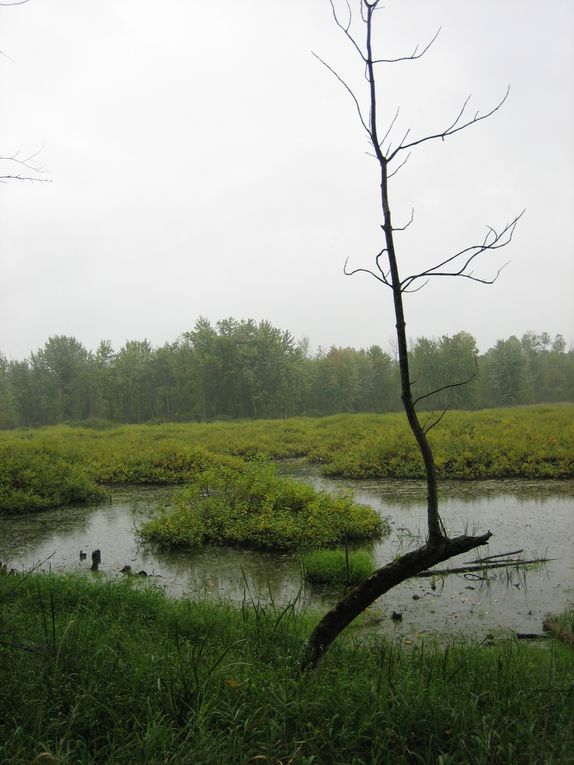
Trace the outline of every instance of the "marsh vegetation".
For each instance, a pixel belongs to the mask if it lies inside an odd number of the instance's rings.
[[[421,478],[424,474],[422,460],[402,415],[349,414],[320,418],[108,427],[104,429],[66,426],[0,431],[0,512],[21,512],[58,506],[65,503],[90,501],[100,495],[102,487],[121,484],[181,484],[193,480],[203,472],[223,468],[236,469],[254,457],[276,459],[303,457],[320,464],[324,474],[354,478]],[[524,478],[535,479],[561,479],[574,477],[574,405],[543,405],[471,412],[454,412],[429,434],[436,458],[438,476],[451,479]]]
[[[389,765],[412,762],[465,764],[569,763],[574,746],[572,691],[574,671],[570,649],[554,640],[538,646],[502,636],[486,645],[457,640],[446,646],[398,644],[381,637],[354,634],[337,641],[316,674],[302,676],[296,670],[304,639],[317,617],[311,614],[297,615],[291,607],[239,608],[190,600],[170,601],[157,589],[136,590],[127,582],[33,575],[0,577],[0,652],[0,761],[20,765],[41,761],[70,765],[154,763],[219,765],[223,763],[272,762]]]

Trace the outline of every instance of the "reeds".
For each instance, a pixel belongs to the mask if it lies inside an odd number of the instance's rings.
[[[371,765],[414,763],[490,765],[525,763],[569,764],[574,751],[573,708],[574,667],[570,649],[551,640],[540,646],[504,639],[491,646],[463,642],[444,648],[429,643],[410,647],[376,636],[339,640],[316,672],[302,675],[297,670],[304,640],[314,619],[291,608],[244,604],[243,608],[189,600],[171,601],[149,586],[141,590],[125,582],[34,575],[0,577],[0,762],[22,765],[34,762],[64,765],[157,763],[211,765],[253,763]]]

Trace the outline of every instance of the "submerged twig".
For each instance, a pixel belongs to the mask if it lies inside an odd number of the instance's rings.
[[[425,570],[415,575],[418,577],[424,577],[443,576],[451,574],[460,574],[485,571],[492,569],[501,568],[518,567],[549,562],[554,559],[542,558],[537,559],[504,561],[498,561],[490,563],[486,565],[471,565],[438,570]]]

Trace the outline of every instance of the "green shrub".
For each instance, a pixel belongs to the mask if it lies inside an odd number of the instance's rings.
[[[321,464],[326,474],[351,478],[423,478],[423,463],[403,414],[348,414],[322,418],[296,418],[285,420],[121,426],[105,429],[102,423],[86,423],[89,427],[61,426],[31,430],[0,431],[0,506],[13,512],[50,507],[68,502],[91,501],[98,494],[95,484],[148,483],[183,485],[204,471],[241,465],[245,460],[260,463],[262,454],[271,459],[305,456]],[[449,479],[523,478],[540,479],[574,478],[574,406],[568,404],[450,413],[429,433],[439,477]],[[433,414],[421,414],[422,422],[432,422]],[[265,527],[257,532],[264,538]]]
[[[346,538],[350,540],[369,539],[380,535],[385,527],[379,515],[370,507],[354,503],[349,496],[334,496],[292,479],[278,477],[272,464],[246,463],[241,469],[224,468],[201,473],[165,507],[139,530],[144,538],[169,546],[194,546],[205,543],[243,546],[267,549],[292,549],[340,544]]]
[[[0,511],[11,513],[31,512],[69,504],[102,501],[108,494],[95,483],[84,466],[68,462],[64,457],[29,444],[22,444],[0,447]]]

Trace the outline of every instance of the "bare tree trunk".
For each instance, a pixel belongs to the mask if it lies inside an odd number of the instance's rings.
[[[405,159],[389,173],[389,166],[401,153],[426,141],[445,138],[490,116],[502,106],[508,94],[494,108],[484,115],[477,113],[467,121],[461,122],[468,100],[464,103],[456,119],[444,130],[406,143],[406,134],[393,151],[384,151],[382,144],[390,134],[397,116],[392,120],[383,140],[379,138],[375,66],[381,64],[420,58],[433,43],[435,38],[419,53],[397,59],[378,59],[373,56],[372,35],[374,14],[379,8],[380,0],[359,0],[361,21],[367,31],[363,48],[352,33],[353,14],[347,2],[348,18],[344,23],[338,15],[333,0],[329,0],[335,22],[344,33],[362,58],[369,87],[368,120],[364,117],[360,102],[346,82],[327,64],[319,59],[337,78],[354,100],[361,124],[367,134],[380,169],[380,195],[385,246],[377,256],[374,270],[359,268],[346,273],[366,272],[391,289],[393,298],[402,400],[408,423],[418,445],[424,464],[427,488],[427,541],[425,545],[404,555],[374,572],[369,578],[345,595],[334,608],[323,617],[306,642],[302,664],[304,670],[313,669],[342,630],[380,596],[401,582],[438,563],[487,543],[491,536],[490,531],[478,536],[461,536],[449,539],[440,520],[436,469],[433,455],[427,436],[428,431],[441,420],[442,414],[430,424],[423,427],[416,412],[416,403],[438,391],[433,391],[413,400],[409,366],[403,295],[418,280],[426,281],[435,276],[457,276],[488,284],[496,280],[501,268],[491,280],[475,277],[468,267],[479,254],[505,246],[510,243],[519,215],[499,232],[489,227],[489,233],[482,243],[466,248],[423,271],[401,279],[394,240],[394,229],[392,221],[388,181],[403,166]],[[381,268],[380,259],[385,254],[387,259],[387,269]],[[445,387],[454,387],[463,383],[454,383]]]
[[[349,624],[380,596],[405,580],[412,577],[429,567],[488,542],[492,534],[488,532],[481,536],[461,536],[450,539],[442,537],[404,555],[376,571],[366,580],[351,591],[332,609],[323,617],[306,642],[302,666],[303,670],[314,669],[330,645],[342,631]]]

